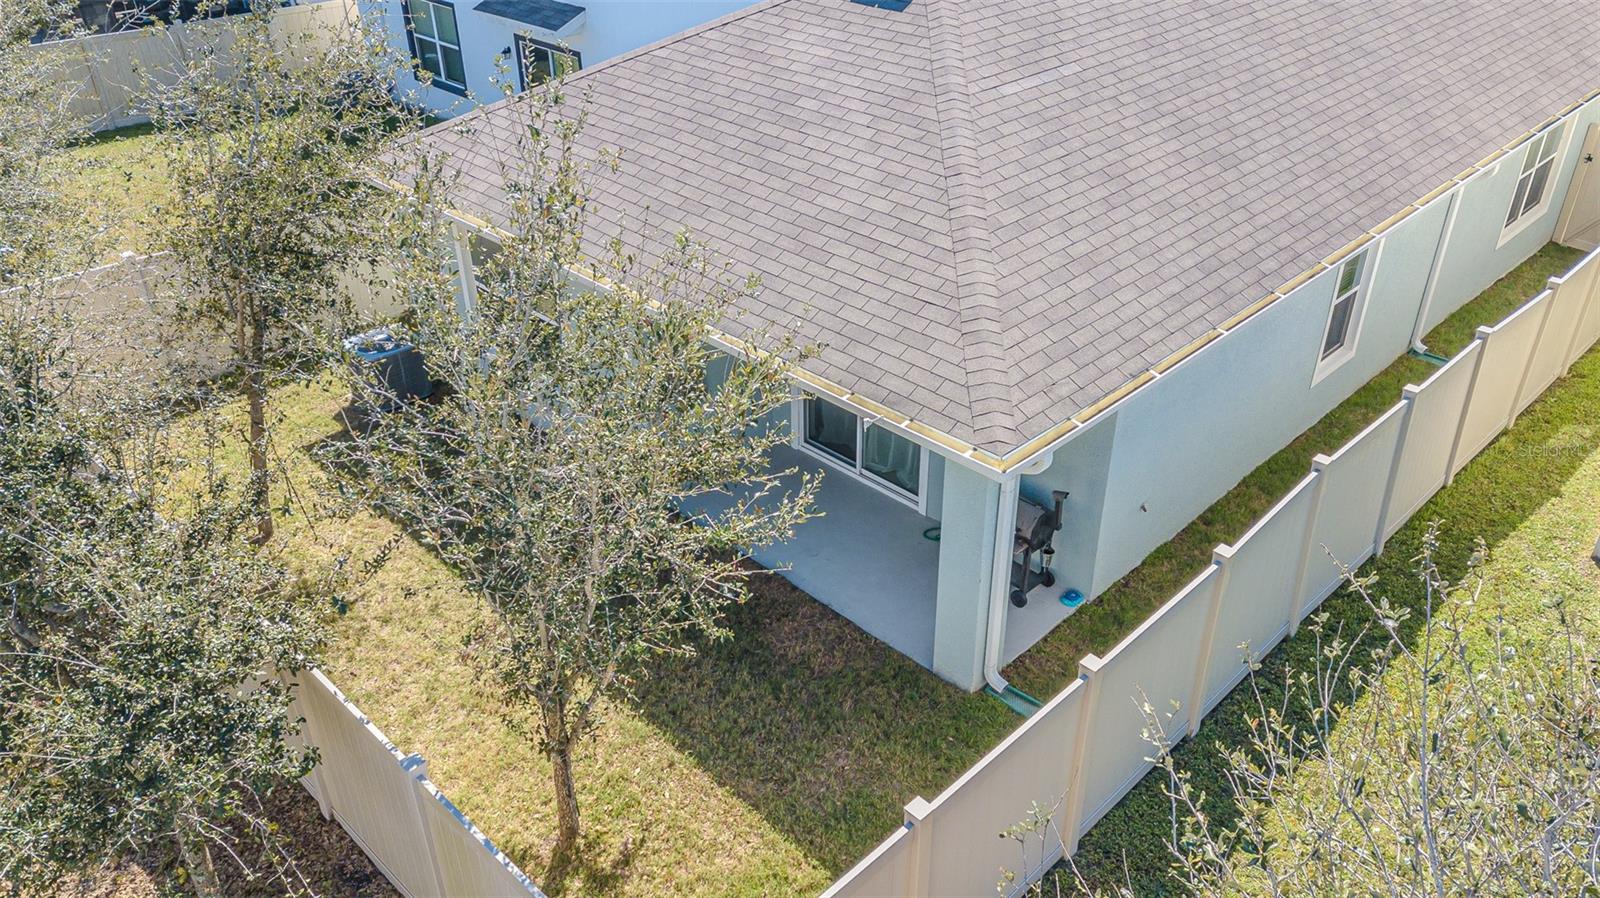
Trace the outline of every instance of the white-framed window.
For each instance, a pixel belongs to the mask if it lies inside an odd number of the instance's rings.
[[[402,0],[409,46],[417,68],[430,73],[432,85],[453,93],[464,95],[466,90],[463,56],[454,5],[444,0]]]
[[[1504,225],[1504,235],[1508,236],[1535,219],[1548,207],[1554,185],[1556,160],[1562,148],[1567,123],[1562,120],[1542,134],[1529,141],[1523,156],[1518,179]]]
[[[796,446],[921,511],[925,502],[927,466],[924,447],[885,428],[864,420],[849,410],[809,394],[803,394],[795,401],[792,421]]]
[[[1354,253],[1341,262],[1336,270],[1334,291],[1321,343],[1313,384],[1336,368],[1354,354],[1375,251],[1370,245]]]
[[[525,90],[576,71],[582,67],[581,55],[578,51],[539,41],[525,34],[517,34],[515,38],[515,53],[521,90]]]

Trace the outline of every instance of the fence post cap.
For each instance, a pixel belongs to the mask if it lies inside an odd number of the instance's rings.
[[[1333,464],[1333,459],[1331,455],[1319,453],[1313,456],[1312,463],[1312,469],[1313,473],[1320,473]]]
[[[1100,672],[1104,668],[1106,661],[1099,656],[1093,653],[1088,653],[1080,660],[1079,671],[1080,677],[1087,677],[1092,674]]]
[[[424,757],[419,753],[410,753],[400,760],[400,767],[418,779],[427,777],[427,763]]]
[[[1423,387],[1413,384],[1407,384],[1402,389],[1402,394],[1403,400],[1412,400],[1417,396],[1421,394]]]
[[[1485,325],[1480,325],[1475,330],[1476,335],[1481,338],[1486,338],[1495,332],[1493,327]]]
[[[1212,564],[1222,564],[1232,559],[1236,553],[1237,547],[1226,544],[1219,544],[1213,548],[1212,559]]]
[[[905,823],[912,826],[925,820],[931,813],[934,806],[928,801],[919,795],[910,800],[904,807]]]

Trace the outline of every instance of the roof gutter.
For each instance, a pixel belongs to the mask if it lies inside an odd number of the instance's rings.
[[[1001,480],[1000,457],[972,445],[931,426],[908,417],[883,404],[803,368],[793,367],[789,376],[805,391],[824,396],[861,417],[874,419],[874,424],[927,447],[931,448],[992,480]],[[454,208],[444,208],[443,215],[463,226],[503,242],[514,240],[514,235],[478,217]],[[707,341],[726,352],[760,357],[766,354],[761,348],[713,327],[707,334]],[[568,269],[569,275],[592,289],[608,290],[616,286],[591,268],[576,266]],[[405,190],[405,185],[385,179],[379,179],[380,185],[391,190]]]
[[[811,372],[796,367],[791,375],[804,389],[825,396],[857,412],[879,417],[878,423],[1004,485],[1007,479],[1023,468],[1033,468],[1039,458],[1067,443],[1088,425],[1220,337],[1231,332],[1350,254],[1393,228],[1413,214],[1489,168],[1528,139],[1571,114],[1600,95],[1597,88],[1411,204],[1206,333],[1129,380],[1099,400],[1005,454],[998,455],[892,409]],[[512,235],[469,213],[447,207],[444,214],[469,227],[502,239],[512,239]],[[762,350],[727,334],[713,329],[707,339],[727,352],[761,355]],[[572,274],[598,287],[609,288],[610,284],[591,270],[576,270]],[[391,190],[408,190],[404,184],[378,177],[379,184]]]
[[[1068,442],[1090,422],[1156,380],[1218,338],[1229,333],[1373,240],[1381,236],[1412,215],[1442,198],[1453,196],[1452,191],[1493,167],[1507,154],[1547,128],[1566,118],[1600,95],[1597,88],[1415,201],[1323,260],[1315,264],[1213,329],[1126,382],[1103,398],[998,459],[994,470],[1003,473],[1033,464],[1044,453],[1051,452]]]

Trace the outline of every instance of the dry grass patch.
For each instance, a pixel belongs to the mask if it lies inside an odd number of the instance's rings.
[[[404,537],[384,566],[356,587],[327,664],[328,675],[404,750],[422,753],[439,787],[547,892],[574,895],[792,895],[818,892],[898,823],[901,805],[912,793],[935,793],[1013,726],[1016,718],[996,702],[952,689],[775,576],[759,577],[758,598],[732,613],[733,639],[703,646],[700,657],[662,664],[634,702],[610,704],[598,736],[579,753],[577,771],[585,830],[584,861],[566,882],[552,882],[545,873],[555,828],[550,769],[531,730],[505,718],[493,692],[476,683],[462,653],[463,637],[484,608],[435,554]],[[395,524],[370,512],[333,507],[320,498],[327,474],[314,459],[318,444],[340,437],[345,396],[325,382],[282,387],[274,395],[279,465],[293,486],[278,532],[292,558],[312,568],[346,557],[357,566],[397,534]],[[243,465],[237,445],[229,462]]]

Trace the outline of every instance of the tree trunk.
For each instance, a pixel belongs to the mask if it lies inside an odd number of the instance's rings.
[[[249,430],[248,429],[251,498],[255,505],[257,532],[253,540],[257,546],[269,542],[275,532],[270,503],[270,490],[267,449],[266,445],[264,361],[264,336],[260,327],[250,326],[246,357],[246,369],[243,386],[248,406]]]
[[[222,898],[223,894],[208,847],[192,834],[180,828],[176,840],[182,862],[187,872],[189,884],[196,898]]]
[[[571,765],[571,746],[564,746],[551,752],[551,757],[558,818],[558,837],[553,857],[559,862],[563,862],[574,856],[580,832],[579,811]]]
[[[552,855],[552,868],[559,869],[574,857],[580,832],[579,810],[571,764],[572,746],[567,736],[563,709],[559,708],[545,708],[545,733],[548,747],[546,752],[552,763],[552,774],[556,800],[558,821],[557,842]]]

